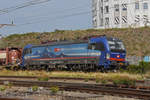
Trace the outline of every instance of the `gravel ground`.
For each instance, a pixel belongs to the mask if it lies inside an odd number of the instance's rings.
[[[139,99],[130,98],[115,96],[111,96],[96,94],[98,95],[94,94],[85,93],[71,92],[61,91],[56,94],[58,95],[53,95],[50,90],[51,89],[48,89],[40,87],[37,91],[33,91],[32,88],[20,87],[14,87],[8,88],[8,87],[4,90],[3,91],[1,86],[0,89],[0,96],[5,97],[22,98],[33,100],[141,100]]]

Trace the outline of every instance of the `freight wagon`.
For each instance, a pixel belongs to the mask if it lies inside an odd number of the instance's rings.
[[[8,65],[6,66],[18,64],[22,61],[21,60],[22,49],[18,48],[7,48],[5,49],[0,49],[0,65]]]

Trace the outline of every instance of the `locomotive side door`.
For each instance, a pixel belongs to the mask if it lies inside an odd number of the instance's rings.
[[[23,58],[24,61],[22,62],[26,65],[24,66],[28,65],[26,66],[30,65],[31,59],[30,55],[31,53],[31,48],[26,48],[23,52],[24,60]]]
[[[104,65],[106,58],[105,60],[106,53],[106,49],[104,43],[101,41],[100,40],[97,44],[97,48],[101,53],[99,61],[99,65],[102,66]]]
[[[96,43],[90,43],[88,46],[88,55],[90,64],[98,65],[100,56],[101,54],[102,53],[98,50],[97,45]]]
[[[96,65],[100,65],[104,64],[105,60],[105,47],[103,42],[98,42],[94,43],[90,43],[88,47],[88,55],[92,57],[95,57],[94,61],[95,59],[95,63]]]

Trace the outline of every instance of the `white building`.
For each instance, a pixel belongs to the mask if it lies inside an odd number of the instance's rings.
[[[142,27],[148,25],[150,26],[150,0],[92,0],[93,3],[92,4],[93,22],[94,29],[95,28],[103,28],[101,29],[108,28],[119,28],[136,27]]]

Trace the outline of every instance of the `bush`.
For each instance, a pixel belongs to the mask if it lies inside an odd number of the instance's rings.
[[[32,89],[32,91],[38,91],[38,86],[33,86]]]
[[[98,78],[96,78],[96,83],[99,83],[100,81],[100,79]]]
[[[85,78],[85,80],[83,81],[88,82],[89,80],[89,78]]]
[[[104,79],[102,80],[101,81],[102,84],[106,84],[107,82],[108,81]]]
[[[6,90],[6,86],[0,86],[0,91],[5,91]]]
[[[14,85],[11,83],[10,83],[6,85],[9,89],[10,88]]]
[[[119,80],[114,80],[113,83],[115,85],[125,85],[129,86],[130,85],[134,86],[135,85],[135,81],[133,80],[121,79]]]
[[[130,65],[128,66],[126,71],[130,73],[139,74],[144,74],[148,71],[150,71],[150,63],[142,61],[138,64],[140,65]]]
[[[51,87],[50,90],[52,94],[56,94],[59,90],[59,87],[55,86],[53,87]]]
[[[150,63],[148,62],[141,61],[139,64],[139,66],[141,69],[141,73],[145,74],[146,72],[150,70]]]
[[[45,76],[38,77],[38,80],[41,81],[48,81],[49,79],[49,77],[44,75]]]
[[[129,66],[128,66],[126,71],[130,73],[135,73],[136,74],[141,73],[141,68],[137,65],[131,65]]]
[[[113,84],[115,85],[119,85],[119,80],[113,80]]]

